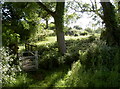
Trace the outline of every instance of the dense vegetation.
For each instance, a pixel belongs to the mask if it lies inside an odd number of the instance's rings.
[[[2,11],[3,15],[2,20],[3,31],[2,35],[3,41],[3,46],[0,50],[0,54],[2,61],[2,86],[5,88],[9,87],[14,88],[12,87],[27,89],[35,87],[42,87],[46,88],[63,87],[65,88],[70,87],[120,87],[120,39],[119,34],[120,36],[119,15],[119,6],[110,2],[101,2],[101,8],[97,8],[96,0],[93,2],[91,1],[92,5],[76,1],[74,2],[68,2],[66,6],[64,2],[56,2],[52,3],[40,2],[27,3],[29,2],[19,3],[7,2],[3,3]],[[38,57],[38,69],[35,71],[31,71],[27,72],[22,70],[21,58],[23,53],[25,52],[24,45],[26,43],[37,45]],[[100,27],[100,26],[96,29],[92,29],[88,27],[83,30],[80,26],[77,25],[72,28],[72,27],[67,26],[72,20],[80,18],[77,12],[82,13],[86,12],[90,14],[91,13],[95,13],[91,15],[93,19],[97,19],[96,14],[103,22],[106,27]],[[72,14],[66,14],[71,7],[76,13]],[[47,23],[51,20],[51,16],[54,18],[55,22]],[[77,3],[76,6],[78,7],[72,7],[70,6],[75,3]],[[96,24],[101,23],[98,19]],[[64,27],[64,22],[67,24]],[[106,5],[110,5],[107,8]],[[45,22],[42,22],[44,18]],[[80,11],[75,11],[78,9]],[[65,16],[63,16],[65,12]],[[103,8],[103,10],[100,9]],[[105,13],[110,13],[108,14]]]

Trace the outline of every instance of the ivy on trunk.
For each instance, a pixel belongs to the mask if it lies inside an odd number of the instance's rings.
[[[110,45],[120,45],[120,29],[118,27],[118,23],[117,22],[115,13],[116,13],[114,9],[114,7],[111,2],[101,2],[101,4],[103,8],[103,16],[104,14],[103,18],[105,25],[106,29],[101,35],[104,40],[106,40],[107,44]]]

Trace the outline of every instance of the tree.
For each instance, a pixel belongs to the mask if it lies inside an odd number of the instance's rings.
[[[108,2],[102,2],[104,0],[101,0],[101,2],[102,7],[98,7],[97,4],[96,0],[92,1],[93,0],[90,0],[91,4],[87,3],[79,2],[75,0],[74,0],[76,4],[75,3],[74,7],[72,3],[70,7],[76,11],[77,12],[83,12],[81,13],[85,12],[89,12],[92,13],[92,12],[95,14],[91,15],[95,17],[92,19],[97,20],[99,19],[96,19],[96,15],[100,17],[103,21],[103,23],[105,23],[106,30],[101,34],[101,36],[105,41],[106,39],[107,44],[110,45],[120,45],[120,39],[119,34],[120,36],[120,31],[118,27],[119,27],[118,25],[118,21],[120,20],[116,20],[117,18],[114,6],[113,7],[112,3]],[[118,3],[119,5],[119,2]]]
[[[118,14],[119,26],[120,28],[120,0],[118,3]]]
[[[52,11],[48,8],[42,3],[41,2],[37,2],[39,6],[43,8],[45,10],[54,18],[56,30],[57,39],[59,52],[62,54],[65,54],[66,52],[66,48],[64,34],[63,30],[64,26],[64,22],[63,18],[64,14],[64,8],[65,2],[56,2],[56,10],[54,12]]]
[[[97,3],[97,0],[92,1],[94,0],[87,0],[91,2],[92,3],[87,2],[89,3],[85,2],[81,2],[83,1],[81,0],[82,1],[74,0],[74,2],[72,1],[71,3],[70,1],[67,7],[71,8],[73,10],[77,13],[79,13],[80,16],[80,14],[83,15],[83,13],[87,13],[90,17],[91,16],[92,19],[96,21],[98,22],[96,23],[100,23],[102,21],[97,18],[99,18],[103,20],[102,9],[102,8],[97,5],[100,3]]]
[[[118,3],[118,11],[120,14],[120,0]]]
[[[38,24],[37,24],[39,20],[37,11],[38,9],[38,7],[36,3],[32,3],[24,2],[20,3],[16,2],[5,2],[2,6],[2,27],[3,33],[6,33],[8,29],[11,31],[20,35],[21,40],[27,40],[33,32],[35,32],[37,28]],[[4,38],[3,39],[4,41]],[[5,40],[6,42],[6,39]]]
[[[106,41],[108,45],[120,45],[120,31],[118,27],[118,23],[117,22],[115,13],[116,13],[114,9],[115,8],[112,4],[111,2],[102,2],[102,0],[101,0],[101,4],[103,8],[103,12],[104,18],[103,18],[105,25],[106,29],[104,33],[103,32],[103,37]]]

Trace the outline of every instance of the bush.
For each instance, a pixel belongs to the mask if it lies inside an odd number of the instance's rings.
[[[84,66],[82,65],[81,64],[79,59],[78,61],[72,64],[71,71],[70,69],[66,75],[65,75],[63,79],[62,79],[57,82],[56,82],[55,86],[58,87],[92,87],[90,88],[96,87],[94,88],[103,87],[120,87],[119,83],[120,79],[120,73],[116,71],[112,71],[106,70],[105,71],[106,67],[103,68],[102,65],[100,69],[90,70],[92,69],[90,69],[86,71],[84,70]]]
[[[65,35],[74,36],[75,36],[76,33],[79,37],[79,35],[81,31],[80,30],[72,29],[67,31],[66,30]]]
[[[91,77],[90,73],[88,73],[84,71],[80,62],[80,60],[79,60],[75,62],[74,62],[71,67],[71,71],[70,69],[68,72],[64,77],[64,78],[59,81],[54,85],[58,87],[60,87],[58,86],[63,87],[88,87],[88,83]]]
[[[87,31],[89,33],[93,33],[93,30],[92,29],[88,27],[88,28],[85,29],[85,31]]]
[[[119,73],[116,71],[106,71],[102,69],[98,70],[96,70],[91,78],[91,80],[89,82],[89,86],[91,87],[95,86],[93,87],[120,87],[119,83],[120,79],[119,81],[120,77],[120,73]]]
[[[29,86],[33,81],[33,79],[29,78],[28,77],[27,73],[19,73],[21,74],[17,75],[16,79],[14,81],[13,80],[11,84],[10,82],[7,86],[7,87],[12,88],[17,88],[15,89],[20,88],[25,89],[29,87]]]
[[[31,41],[34,42],[46,40],[44,39],[48,36],[54,36],[55,34],[53,30],[39,30],[39,32],[35,32],[37,33],[31,35],[31,37],[27,40],[31,42]]]
[[[82,36],[84,36],[88,34],[88,32],[86,31],[81,31],[79,34]]]
[[[89,39],[83,39],[79,40],[81,39],[73,40],[68,40],[66,41],[67,49],[67,53],[63,56],[59,57],[58,59],[60,63],[70,65],[74,62],[78,60],[79,60],[79,55],[80,57],[79,50],[80,50],[84,51],[89,48],[90,44],[91,46],[91,41],[92,43],[95,39],[95,36],[91,37],[87,38]]]
[[[97,37],[95,35],[91,35],[90,37],[89,35],[88,42],[93,42]]]
[[[0,54],[2,62],[2,81],[3,87],[7,86],[8,84],[12,84],[14,80],[15,82],[16,78],[16,74],[20,71],[21,71],[20,66],[19,65],[15,65],[13,64],[12,66],[12,63],[15,59],[16,58],[15,55],[9,55],[9,50],[8,52],[5,48],[1,48],[0,51],[1,51]]]
[[[39,59],[40,59],[39,62],[39,67],[42,68],[47,69],[51,69],[59,66],[58,59],[59,55],[60,56],[58,52],[56,51],[50,50],[52,51],[45,51]]]
[[[120,56],[120,48],[118,47],[112,47],[108,46],[104,43],[103,43],[100,41],[96,43],[93,43],[89,49],[84,52],[80,51],[79,50],[80,55],[80,59],[82,64],[85,65],[86,69],[95,68],[100,66],[104,66],[110,70],[114,67],[112,66],[114,66],[118,63],[120,62],[119,60]]]
[[[7,30],[5,30],[2,34],[3,47],[4,46],[8,46],[10,44],[14,43],[18,43],[20,40],[20,35],[9,29]]]

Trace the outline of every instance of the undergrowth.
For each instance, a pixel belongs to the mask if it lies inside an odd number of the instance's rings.
[[[43,45],[38,47],[39,59],[39,70],[35,72],[31,73],[28,73],[26,77],[26,75],[24,76],[21,75],[21,79],[18,76],[18,79],[19,83],[16,82],[16,86],[25,86],[27,85],[29,87],[47,87],[45,88],[52,87],[65,87],[63,88],[72,87],[120,87],[120,47],[116,46],[112,47],[106,45],[106,43],[100,40],[95,38],[94,36],[91,36],[87,38],[72,40],[74,39],[68,40],[66,41],[67,49],[67,53],[64,55],[60,55],[57,48],[57,43],[47,44],[49,45]],[[25,78],[25,81],[21,80]],[[24,82],[21,82],[19,81],[23,81]]]

